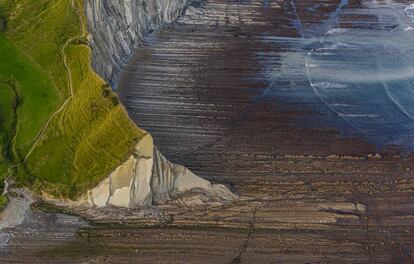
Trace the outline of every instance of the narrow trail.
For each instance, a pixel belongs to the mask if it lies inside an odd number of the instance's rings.
[[[30,149],[24,158],[21,162],[12,166],[8,168],[8,175],[4,181],[5,185],[3,192],[3,194],[7,193],[7,188],[9,185],[9,181],[13,175],[13,169],[14,169],[26,162],[35,149],[38,143],[46,130],[53,119],[65,109],[74,96],[74,92],[72,78],[72,73],[67,61],[67,57],[65,53],[66,48],[75,40],[84,37],[86,31],[85,26],[80,13],[76,8],[74,0],[71,0],[71,8],[75,10],[75,12],[79,15],[79,19],[81,24],[81,35],[73,37],[67,40],[60,51],[62,56],[62,60],[67,73],[68,80],[69,96],[57,110],[51,114],[34,139],[32,145]],[[30,56],[28,56],[33,62],[40,67]]]
[[[48,119],[38,134],[35,138],[35,140],[31,148],[25,157],[23,161],[25,162],[32,153],[36,147],[41,137],[55,116],[57,116],[60,112],[64,110],[74,96],[72,80],[71,75],[71,71],[67,64],[67,58],[65,52],[64,52],[66,48],[71,42],[77,38],[78,37],[73,37],[75,38],[68,39],[62,48],[61,52],[63,57],[63,62],[67,72],[68,77],[68,83],[70,94],[70,95],[64,102],[59,109],[56,110]]]
[[[72,78],[72,73],[70,68],[67,62],[67,57],[65,53],[67,46],[77,39],[84,37],[85,33],[85,26],[81,17],[79,13],[74,4],[74,0],[72,0],[71,5],[77,14],[78,13],[81,24],[81,35],[73,37],[67,40],[63,46],[61,50],[62,60],[65,68],[67,72],[68,81],[68,85],[70,94],[68,98],[64,102],[48,119],[35,138],[34,142],[32,146],[27,154],[23,160],[25,163],[29,157],[32,153],[36,147],[42,136],[52,120],[56,116],[63,111],[72,99],[74,95],[74,92]]]

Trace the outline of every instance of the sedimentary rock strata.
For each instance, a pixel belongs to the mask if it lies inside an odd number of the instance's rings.
[[[109,205],[131,208],[163,203],[171,200],[189,192],[194,193],[194,200],[187,200],[187,204],[197,204],[212,200],[226,201],[236,198],[226,187],[219,185],[213,185],[209,182],[198,177],[185,167],[171,163],[154,147],[152,137],[148,134],[137,145],[133,154],[107,178],[89,193],[89,201],[92,206],[103,207]],[[91,33],[90,42],[93,53],[93,66],[97,73],[103,78],[115,86],[116,79],[121,68],[131,56],[133,49],[142,44],[147,35],[167,23],[171,23],[180,16],[191,1],[187,0],[158,0],[144,1],[86,0],[85,5],[89,33]]]
[[[88,25],[88,29],[91,34],[90,42],[92,47],[93,55],[93,67],[98,74],[107,81],[114,85],[121,68],[127,61],[131,55],[134,48],[141,44],[148,34],[162,26],[163,24],[172,22],[182,14],[190,0],[144,0],[128,1],[106,0],[87,0],[85,3],[86,14]]]
[[[168,161],[155,147],[151,136],[148,133],[136,146],[133,154],[107,178],[103,180],[100,184],[89,192],[88,199],[91,205],[97,207],[102,207],[110,205],[120,207],[132,208],[150,206],[167,202],[175,199],[181,196],[191,194],[191,198],[186,200],[186,205],[197,205],[212,201],[223,203],[234,200],[237,196],[231,193],[225,186],[211,183],[199,177],[183,166],[174,164]]]

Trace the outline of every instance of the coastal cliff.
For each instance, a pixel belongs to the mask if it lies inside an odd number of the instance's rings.
[[[185,198],[180,201],[187,205],[197,205],[209,202],[224,202],[233,200],[237,197],[223,185],[215,185],[199,177],[183,166],[174,164],[168,161],[155,147],[151,136],[147,134],[139,141],[130,157],[97,186],[88,192],[88,198],[89,204],[95,207],[114,206],[132,208],[161,204],[185,196]],[[88,28],[90,34],[89,41],[91,45],[93,57],[92,61],[95,71],[106,81],[115,86],[117,77],[122,67],[127,61],[135,48],[141,44],[147,35],[161,27],[166,23],[171,23],[183,13],[191,0],[138,0],[134,1],[96,0],[86,0],[85,6]]]
[[[5,207],[8,200],[13,204],[12,190],[17,186],[25,186],[47,198],[70,204],[89,198],[87,205],[97,207],[109,205],[125,207],[136,207],[160,204],[171,200],[192,204],[208,202],[225,201],[236,197],[224,186],[214,185],[200,178],[182,166],[170,163],[154,146],[151,136],[132,121],[108,83],[114,83],[121,68],[133,51],[148,34],[177,18],[191,1],[183,0],[91,0],[39,1],[32,0],[26,1],[6,0],[0,2],[2,30],[0,37],[0,88],[2,92],[0,103],[0,182],[0,207]]]
[[[127,0],[123,1],[107,0],[85,0],[85,8],[88,30],[91,35],[90,42],[93,53],[92,62],[94,70],[106,81],[116,87],[116,80],[122,67],[127,61],[132,54],[133,49],[142,44],[144,39],[152,32],[160,28],[166,23],[171,23],[181,15],[192,0]]]

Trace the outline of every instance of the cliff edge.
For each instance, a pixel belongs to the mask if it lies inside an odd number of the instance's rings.
[[[214,185],[199,177],[183,166],[171,163],[160,153],[154,145],[152,137],[148,133],[137,144],[131,156],[96,187],[89,191],[88,198],[89,204],[95,207],[114,206],[131,208],[156,205],[172,200],[191,193],[191,198],[185,200],[186,205],[196,205],[211,201],[220,202],[232,201],[237,197],[223,185]],[[89,40],[92,50],[92,61],[94,69],[101,77],[116,87],[116,80],[122,67],[130,57],[134,49],[144,42],[145,37],[153,31],[158,29],[166,23],[170,23],[177,19],[185,10],[192,0],[146,0],[127,1],[105,0],[86,0],[85,9],[90,36]]]
[[[193,1],[189,0],[137,0],[133,1],[97,0],[85,0],[85,6],[86,18],[88,26],[88,30],[92,36],[90,40],[93,54],[92,60],[93,68],[102,78],[113,86],[116,86],[116,80],[120,72],[121,68],[128,60],[132,54],[134,48],[141,44],[148,34],[160,28],[166,23],[170,23],[177,19],[185,10],[188,5]]]

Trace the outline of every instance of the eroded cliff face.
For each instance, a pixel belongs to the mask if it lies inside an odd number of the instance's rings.
[[[183,166],[174,164],[168,161],[155,147],[151,136],[148,133],[136,146],[133,154],[107,178],[103,180],[100,184],[88,193],[88,200],[91,205],[97,207],[104,207],[110,205],[120,207],[133,208],[150,206],[160,204],[180,198],[180,202],[188,206],[199,205],[211,202],[223,204],[238,198],[224,186],[219,184],[213,184],[199,177]]]
[[[192,0],[86,0],[85,5],[88,29],[91,34],[90,43],[92,47],[93,55],[92,61],[94,69],[101,77],[112,85],[116,86],[115,80],[117,78],[121,68],[127,61],[132,54],[133,49],[141,44],[147,35],[153,31],[156,30],[166,23],[171,23],[181,15]]]
[[[238,198],[229,189],[222,185],[215,185],[199,177],[183,166],[174,164],[168,161],[155,147],[151,136],[148,134],[140,140],[131,156],[96,187],[88,192],[88,201],[91,206],[98,207],[113,206],[131,208],[150,206],[179,199],[180,203],[191,206],[212,202],[217,203],[223,203]],[[88,27],[91,36],[89,40],[93,51],[93,67],[100,76],[108,82],[114,85],[121,68],[125,64],[135,48],[142,42],[146,35],[160,27],[165,23],[171,23],[181,15],[192,0],[86,0],[85,4]]]

